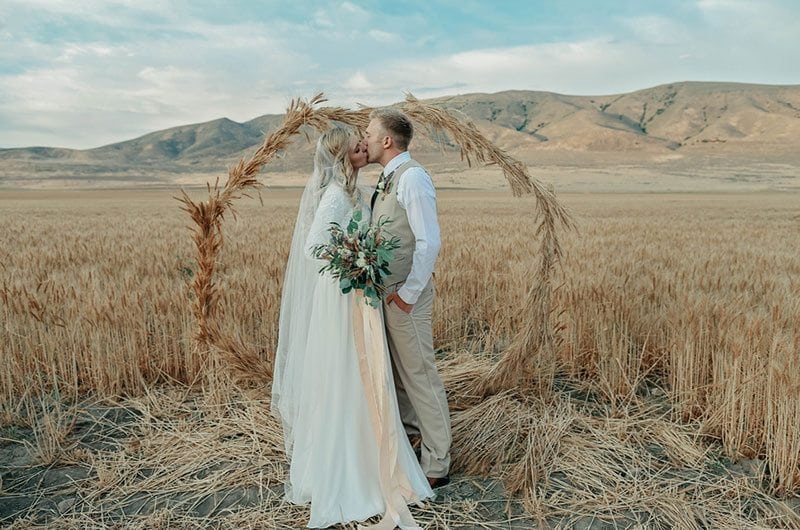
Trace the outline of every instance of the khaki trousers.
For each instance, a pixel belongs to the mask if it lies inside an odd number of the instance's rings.
[[[423,291],[409,315],[394,304],[387,305],[384,301],[384,317],[400,414],[408,434],[421,434],[421,466],[426,476],[433,478],[443,477],[449,474],[450,461],[451,427],[448,405],[445,390],[435,364],[432,333],[432,313],[434,290],[431,280]],[[395,292],[402,286],[404,282],[388,287],[388,293]]]

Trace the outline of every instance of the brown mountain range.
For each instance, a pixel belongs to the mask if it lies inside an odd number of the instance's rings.
[[[432,99],[428,102],[463,113],[497,144],[528,164],[553,169],[593,168],[596,174],[624,164],[645,168],[656,165],[688,175],[692,168],[707,168],[716,161],[725,167],[779,166],[782,183],[795,180],[800,166],[800,86],[779,86],[726,83],[684,82],[669,84],[625,94],[601,96],[572,96],[546,92],[509,91],[492,94],[470,94]],[[226,118],[154,132],[132,140],[86,150],[40,147],[0,149],[0,188],[33,187],[162,186],[200,184],[218,175],[224,175],[228,166],[249,153],[281,122],[282,115],[265,115],[240,124]],[[285,155],[268,166],[265,178],[276,183],[296,184],[310,170],[312,145],[300,138]],[[464,171],[454,146],[441,146],[420,133],[411,146],[416,156],[442,174]],[[467,180],[451,179],[454,185],[482,185]]]

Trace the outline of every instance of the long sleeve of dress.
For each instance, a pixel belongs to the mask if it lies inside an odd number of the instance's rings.
[[[336,184],[331,184],[323,194],[317,209],[304,246],[305,255],[311,259],[315,259],[312,253],[313,246],[329,243],[330,239],[329,227],[332,222],[338,223],[344,227],[349,220],[352,213],[352,203],[342,188]]]

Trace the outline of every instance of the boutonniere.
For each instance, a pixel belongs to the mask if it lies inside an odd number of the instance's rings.
[[[392,184],[391,177],[394,171],[387,176],[382,173],[377,185],[377,191],[379,192],[381,200],[384,200],[387,195],[391,192]]]

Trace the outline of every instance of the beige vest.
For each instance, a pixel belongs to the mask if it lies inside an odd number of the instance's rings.
[[[415,247],[415,237],[410,227],[405,210],[399,204],[397,198],[397,185],[403,173],[413,167],[422,167],[419,163],[411,159],[398,166],[389,180],[390,188],[386,194],[379,192],[374,204],[372,214],[372,223],[376,224],[382,217],[387,217],[393,221],[383,226],[387,233],[400,239],[400,247],[394,251],[394,259],[390,265],[390,275],[384,279],[384,285],[389,286],[406,280],[411,271],[412,264]]]

